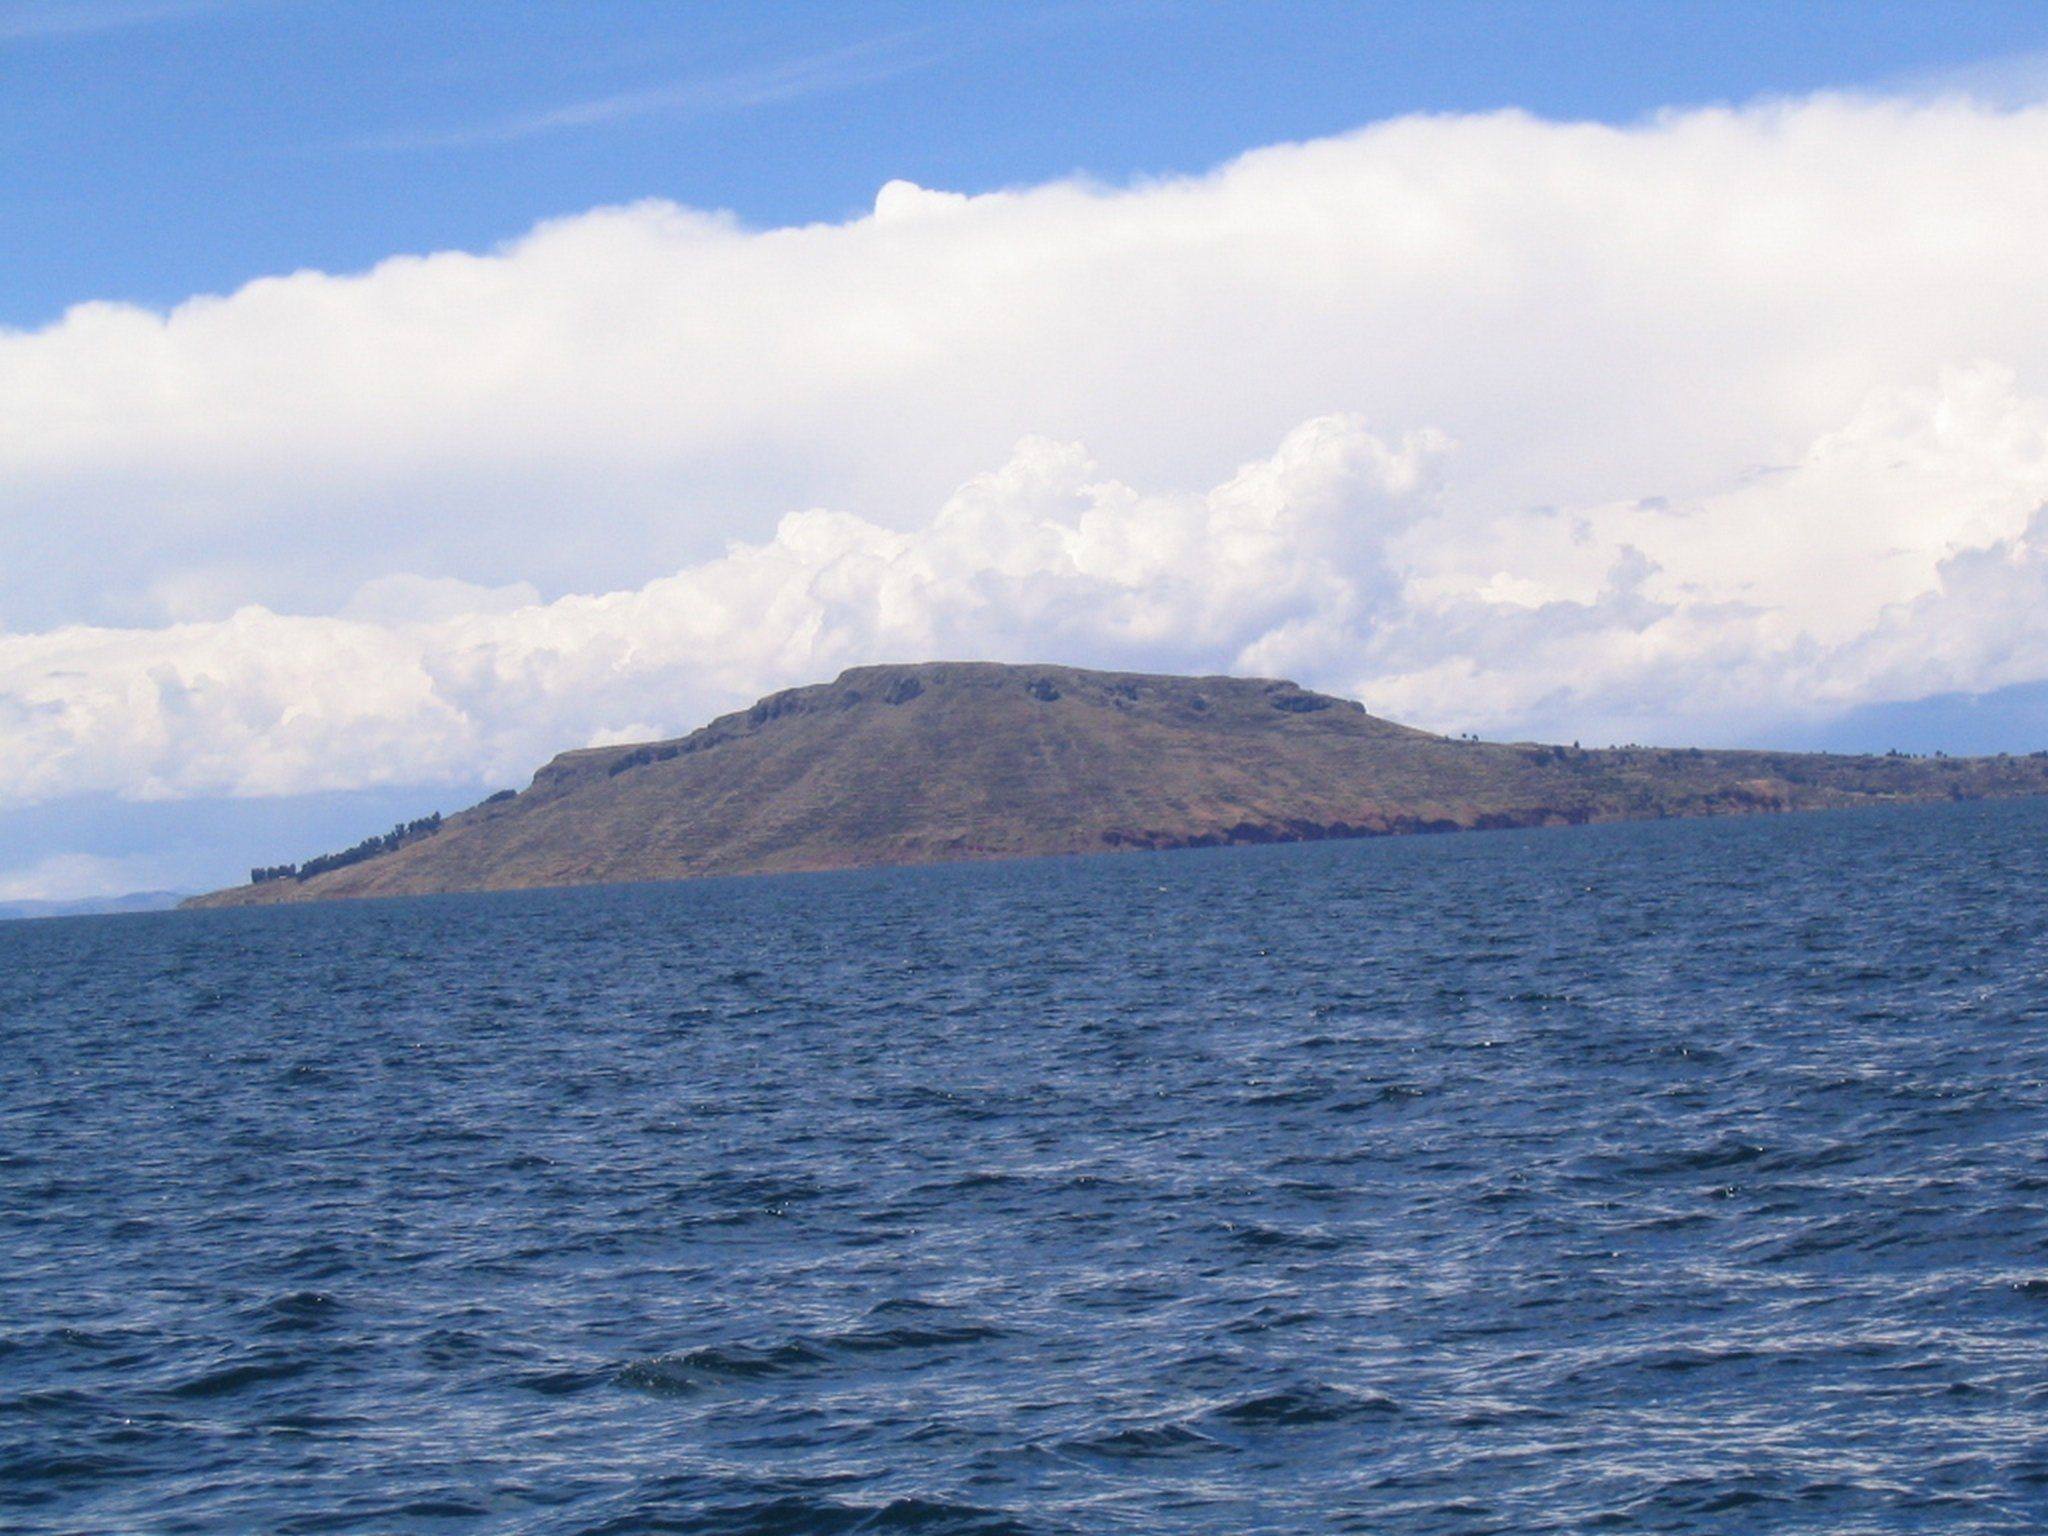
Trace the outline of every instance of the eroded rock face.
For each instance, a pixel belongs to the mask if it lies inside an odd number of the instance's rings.
[[[1630,748],[1613,751],[1449,740],[1374,717],[1356,704],[1275,680],[1107,673],[1052,666],[940,663],[853,668],[831,683],[782,691],[677,740],[567,752],[537,771],[530,789],[443,819],[436,834],[308,879],[278,878],[199,899],[201,904],[234,904],[807,870],[1050,854],[1165,849],[1817,808],[1873,802],[2048,793],[2048,758],[1910,759]]]

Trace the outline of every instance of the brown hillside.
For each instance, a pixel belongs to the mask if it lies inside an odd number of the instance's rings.
[[[1053,666],[942,663],[854,668],[831,683],[782,692],[674,741],[567,752],[542,768],[526,791],[478,805],[369,858],[304,878],[288,875],[194,899],[196,905],[226,905],[829,869],[877,865],[1835,807],[1870,802],[2048,794],[2048,759],[1926,759],[1664,749],[1595,750],[1457,741],[1391,723],[1353,704],[1276,681],[1105,673]]]

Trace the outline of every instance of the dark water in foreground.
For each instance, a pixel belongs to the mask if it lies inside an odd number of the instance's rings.
[[[1119,1532],[2040,1531],[2048,1508],[2048,804],[1477,836],[338,907],[17,924],[0,931],[0,1525],[18,1532]]]

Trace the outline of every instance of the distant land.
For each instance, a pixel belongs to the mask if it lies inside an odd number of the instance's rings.
[[[1954,758],[1494,743],[1441,736],[1376,718],[1359,705],[1278,680],[1109,673],[1056,666],[934,663],[853,668],[831,683],[779,692],[679,739],[565,752],[540,769],[524,792],[503,791],[456,815],[423,818],[332,856],[257,871],[252,883],[188,900],[187,906],[226,906],[1343,838],[2048,794],[2048,756]]]
[[[184,893],[152,891],[70,900],[24,900],[0,901],[0,921],[171,910],[188,899]]]

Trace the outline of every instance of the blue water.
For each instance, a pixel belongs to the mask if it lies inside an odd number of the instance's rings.
[[[2048,803],[1468,836],[339,906],[9,924],[0,939],[0,1525],[11,1532],[1505,1532],[2038,1532],[2048,1518]]]

